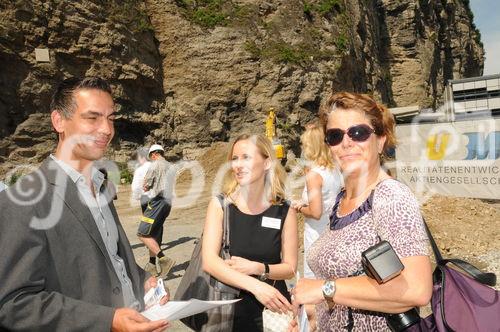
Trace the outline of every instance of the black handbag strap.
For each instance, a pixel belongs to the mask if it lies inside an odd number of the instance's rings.
[[[225,249],[229,252],[230,246],[230,236],[229,215],[229,205],[226,197],[224,195],[223,202],[223,245]]]
[[[491,286],[496,286],[496,275],[493,273],[485,273],[481,271],[471,264],[463,260],[459,259],[444,259],[429,229],[427,224],[424,219],[423,221],[434,255],[437,265],[444,266],[449,263],[453,264],[458,267],[462,269],[464,272],[477,281],[483,284]]]
[[[428,238],[430,242],[435,259],[436,260],[436,264],[441,264],[439,263],[443,261],[443,258],[439,249],[439,248],[436,243],[424,218],[422,218]]]

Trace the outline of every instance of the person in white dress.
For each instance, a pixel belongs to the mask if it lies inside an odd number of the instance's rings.
[[[336,197],[340,191],[342,186],[342,177],[340,171],[334,165],[333,160],[327,145],[324,141],[324,133],[318,122],[307,125],[305,132],[301,135],[302,151],[302,156],[306,161],[306,184],[302,196],[302,200],[298,202],[294,202],[293,206],[296,210],[304,215],[304,253],[306,256],[308,250],[311,245],[327,227],[329,223],[329,214],[335,202]],[[309,278],[314,278],[314,275],[304,259],[304,277]]]
[[[324,133],[322,128],[319,123],[313,123],[306,126],[305,132],[301,135],[302,155],[306,162],[305,172],[306,182],[300,201],[291,203],[293,208],[304,215],[304,257],[306,257],[311,246],[319,237],[322,232],[327,229],[329,222],[329,216],[335,202],[335,200],[342,187],[342,176],[338,168],[334,165],[332,156],[324,140]],[[314,313],[314,306],[306,305],[306,310],[309,321],[309,327],[312,332],[315,328],[316,320]],[[304,258],[304,271],[303,276],[306,278],[314,278],[314,275]]]

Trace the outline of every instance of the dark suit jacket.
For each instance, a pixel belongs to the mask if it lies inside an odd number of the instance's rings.
[[[49,157],[38,170],[24,177],[15,185],[0,194],[0,330],[47,331],[110,331],[115,308],[124,306],[120,282],[115,272],[101,236],[90,211],[80,198],[76,186],[61,168]],[[111,199],[109,204],[116,221],[119,235],[119,254],[124,261],[137,299],[143,304],[145,272],[136,263],[129,243],[117,215]]]

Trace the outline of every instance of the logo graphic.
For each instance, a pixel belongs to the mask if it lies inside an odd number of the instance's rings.
[[[429,135],[427,142],[427,156],[429,160],[442,160],[445,156],[450,136],[450,134],[444,133],[443,134]]]
[[[463,160],[494,160],[500,157],[500,131],[495,131],[486,135],[482,132],[468,132],[461,134],[467,137],[468,142],[465,147],[467,154]],[[427,140],[426,144],[428,160],[443,160],[446,154],[450,140],[450,134],[446,133],[442,133],[434,135],[430,135]]]
[[[466,147],[468,151],[468,153],[464,160],[480,159],[478,160],[490,159],[494,160],[500,157],[500,131],[490,132],[485,138],[483,133],[479,132],[474,132],[464,133],[464,135],[468,137],[468,143]]]

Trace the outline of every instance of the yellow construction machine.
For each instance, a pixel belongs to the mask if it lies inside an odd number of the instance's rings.
[[[275,150],[276,156],[279,161],[284,161],[285,156],[285,152],[284,147],[281,142],[277,135],[276,128],[276,116],[274,108],[270,108],[268,116],[265,123],[266,135],[271,141]]]

